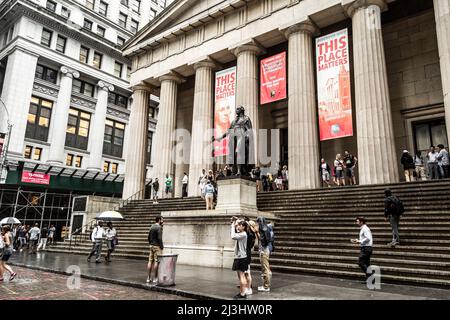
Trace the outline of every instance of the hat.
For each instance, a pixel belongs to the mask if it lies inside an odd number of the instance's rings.
[[[403,153],[409,153],[409,151],[407,150],[403,150]]]

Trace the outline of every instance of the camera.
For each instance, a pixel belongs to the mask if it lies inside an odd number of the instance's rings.
[[[231,218],[231,221],[232,223],[238,220],[238,218],[234,216]]]

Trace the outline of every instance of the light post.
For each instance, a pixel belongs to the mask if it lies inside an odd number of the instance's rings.
[[[0,106],[1,106],[5,109],[7,120],[7,132],[3,139],[6,140],[6,141],[0,151],[0,184],[4,184],[6,180],[6,174],[4,174],[4,170],[6,167],[8,151],[11,133],[13,125],[11,124],[8,110],[6,106],[2,100],[0,98]],[[5,134],[3,133],[0,132],[0,134]]]

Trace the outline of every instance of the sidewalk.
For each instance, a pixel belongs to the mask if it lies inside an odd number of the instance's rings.
[[[88,263],[85,256],[72,254],[50,253],[39,253],[35,255],[29,255],[25,253],[15,253],[10,261],[12,265],[21,266],[39,270],[65,274],[68,267],[75,265],[80,267],[82,278],[95,280],[178,295],[195,299],[229,299],[238,293],[236,273],[228,269],[211,268],[181,265],[176,266],[176,286],[170,287],[153,287],[146,284],[147,273],[146,268],[147,260],[115,259],[109,263],[97,264],[93,262]],[[280,299],[299,300],[357,300],[361,299],[394,300],[450,299],[450,290],[387,284],[381,284],[381,290],[368,290],[363,283],[351,280],[279,273],[273,273],[272,284],[272,291],[268,293],[258,293],[256,287],[261,284],[260,273],[256,270],[253,274],[254,295],[250,296],[248,300],[276,300]]]

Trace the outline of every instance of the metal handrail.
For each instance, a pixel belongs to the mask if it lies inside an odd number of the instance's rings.
[[[149,185],[153,182],[151,181],[147,183],[144,188],[140,190],[128,198],[124,200],[123,200],[117,205],[113,208],[114,211],[118,211],[122,208],[127,205],[131,202],[135,200],[139,200],[141,199],[140,196],[143,195],[143,199],[145,199],[145,193],[148,186]]]

